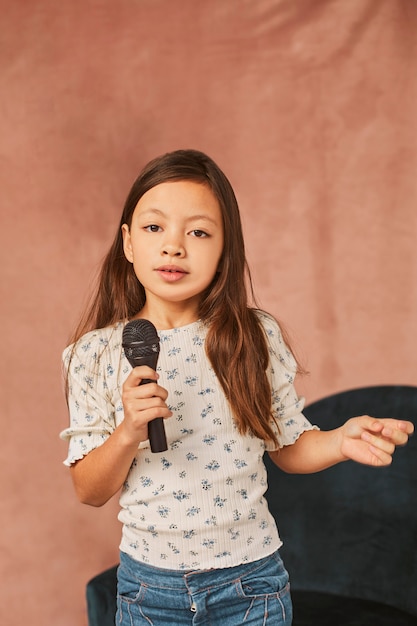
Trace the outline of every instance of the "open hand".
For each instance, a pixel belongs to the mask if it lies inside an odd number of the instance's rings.
[[[390,465],[395,448],[406,444],[410,435],[415,431],[412,422],[388,418],[375,418],[368,416],[350,418],[340,429],[339,433],[342,437],[340,450],[344,457],[360,463],[377,467]]]

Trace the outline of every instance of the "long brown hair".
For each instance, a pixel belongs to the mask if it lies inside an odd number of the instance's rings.
[[[133,266],[124,256],[121,226],[126,223],[130,228],[133,213],[140,198],[150,189],[163,182],[179,180],[190,180],[208,185],[219,203],[223,218],[224,238],[224,247],[217,274],[201,298],[199,316],[208,326],[205,349],[230,405],[240,432],[245,434],[249,432],[262,439],[277,442],[271,423],[271,389],[266,372],[269,360],[268,348],[265,334],[254,307],[255,301],[249,267],[247,263],[238,204],[230,182],[213,160],[203,153],[195,150],[177,150],[152,160],[142,171],[134,183],[126,200],[117,234],[101,268],[96,291],[72,338],[73,342],[77,341],[85,332],[113,324],[118,321],[134,317],[144,306],[146,297],[144,289],[134,273]]]

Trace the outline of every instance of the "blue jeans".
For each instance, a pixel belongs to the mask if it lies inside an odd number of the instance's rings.
[[[229,568],[198,571],[181,571],[156,568],[138,562],[122,552],[118,572],[118,592],[116,626],[290,626],[292,622],[292,606],[288,576],[278,552],[272,555],[251,563]]]

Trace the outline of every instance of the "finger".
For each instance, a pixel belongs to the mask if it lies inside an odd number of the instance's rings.
[[[369,417],[369,421],[367,421],[367,423],[364,427],[371,431],[375,433],[381,433],[384,427],[384,422],[385,420],[373,418]]]
[[[411,421],[394,419],[395,418],[380,418],[375,421],[383,424],[385,428],[386,427],[401,431],[407,433],[408,435],[412,435],[414,431],[414,426]]]
[[[157,405],[152,407],[148,407],[144,410],[138,412],[137,415],[140,415],[141,420],[147,423],[148,422],[154,420],[152,419],[161,418],[166,419],[172,416],[172,412],[168,407],[164,406],[159,406]]]
[[[381,433],[384,437],[391,439],[396,445],[405,445],[407,442],[409,437],[413,434],[414,430],[414,426],[412,422],[404,420],[400,420],[389,418],[381,418],[378,423],[383,424],[383,426]]]
[[[148,366],[141,366],[133,368],[125,382],[125,386],[126,385],[134,387],[139,386],[142,380],[156,380],[160,377],[153,369]]]
[[[158,407],[165,408],[167,407],[165,400],[166,400],[165,394],[151,394],[147,395],[142,393],[140,396],[137,392],[133,391],[132,393],[124,395],[122,399],[124,406],[128,406],[133,410],[138,411],[142,411],[148,408]],[[161,388],[161,391],[165,392],[166,391]]]
[[[403,431],[406,432],[409,436],[413,434],[414,432],[414,424],[410,421],[408,421],[402,420],[398,422],[398,428]]]
[[[389,455],[392,455],[395,449],[395,445],[392,441],[381,436],[375,435],[367,431],[364,431],[361,436],[362,440],[370,444],[373,448],[378,450]]]
[[[136,399],[140,399],[156,397],[160,398],[165,401],[168,396],[168,391],[164,388],[155,383],[151,382],[144,385],[133,387],[123,391],[125,396]]]
[[[149,399],[131,402],[127,402],[125,406],[125,417],[130,416],[130,418],[142,424],[150,421],[158,417],[168,418],[172,416],[172,411],[157,397]]]
[[[122,399],[131,398],[148,398],[154,396],[160,397],[164,400],[166,400],[168,396],[168,391],[162,386],[158,385],[156,381],[147,382],[146,384],[139,384],[143,380],[142,375],[147,375],[145,370],[140,377],[132,373],[132,377],[127,378],[122,387]]]
[[[372,454],[371,458],[370,465],[377,467],[390,465],[392,462],[392,454],[387,453],[377,447],[370,445],[369,450]]]
[[[149,400],[155,397],[160,399],[162,394],[159,395],[157,385],[154,383],[150,383],[139,387],[138,386],[129,388],[124,387],[122,393],[122,399],[123,405],[129,404],[138,405],[138,403],[142,403],[149,404]]]
[[[384,422],[390,420],[385,420],[369,416],[370,415],[363,415],[351,419],[347,423],[352,422],[357,429],[358,427],[362,430],[370,431],[374,433],[380,433],[384,427]]]
[[[404,445],[407,443],[409,435],[405,432],[401,431],[397,429],[393,429],[385,426],[381,432],[381,435],[385,438],[393,442],[395,445],[400,446]]]

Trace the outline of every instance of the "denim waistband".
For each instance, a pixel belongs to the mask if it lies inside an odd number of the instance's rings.
[[[193,592],[201,591],[214,585],[218,587],[229,584],[261,568],[272,558],[280,562],[281,558],[278,550],[270,555],[256,561],[226,568],[203,570],[173,570],[155,567],[149,565],[135,560],[129,555],[123,552],[120,553],[120,562],[122,567],[127,570],[132,578],[143,584],[165,588],[182,590],[186,589]]]

